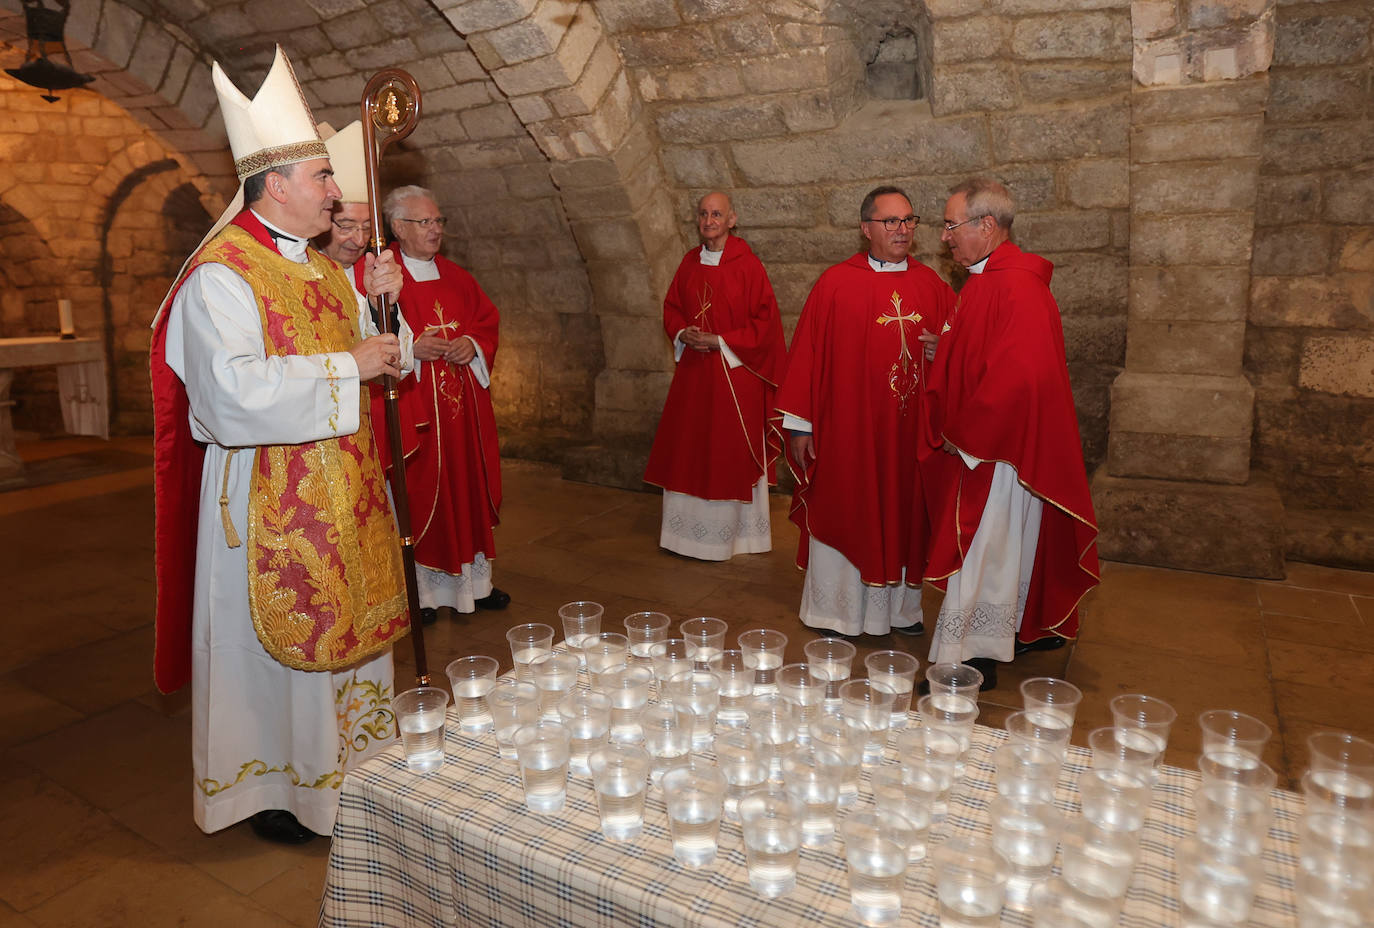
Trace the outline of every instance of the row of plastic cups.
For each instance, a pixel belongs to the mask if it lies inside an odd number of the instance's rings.
[[[1329,731],[1314,734],[1308,738],[1309,766],[1302,779],[1302,788],[1307,800],[1306,813],[1300,825],[1297,889],[1299,928],[1334,925],[1358,925],[1374,908],[1374,744],[1348,733]]]

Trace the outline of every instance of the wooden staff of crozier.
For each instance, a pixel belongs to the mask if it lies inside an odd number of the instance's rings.
[[[363,129],[366,176],[373,232],[370,246],[374,254],[380,255],[384,245],[378,170],[379,159],[386,147],[410,134],[420,115],[421,95],[416,81],[407,72],[397,69],[385,69],[375,74],[366,85],[361,102],[361,120]],[[405,465],[398,409],[397,378],[384,374],[383,383],[387,429],[391,453],[390,481],[401,544],[418,686],[430,685],[420,611],[414,550],[405,474]],[[391,309],[389,297],[379,297],[378,326],[384,335],[391,330]]]

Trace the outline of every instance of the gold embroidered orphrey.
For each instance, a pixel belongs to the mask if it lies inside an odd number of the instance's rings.
[[[455,409],[461,410],[463,405],[464,385],[453,365],[449,363],[431,365],[437,380],[437,389],[454,404]],[[459,335],[462,325],[460,321],[446,319],[445,310],[440,300],[436,299],[431,313],[438,322],[426,326],[425,334],[440,333],[451,342]]]
[[[885,313],[877,317],[875,321],[881,325],[897,323],[900,340],[900,347],[897,359],[891,367],[889,375],[889,385],[892,392],[897,396],[900,410],[905,413],[906,404],[916,389],[918,382],[918,375],[912,363],[913,358],[905,332],[905,324],[909,322],[915,325],[924,318],[913,310],[908,314],[903,313],[901,294],[894,290],[889,297],[893,310],[893,315]]]
[[[357,433],[295,445],[258,446],[249,496],[247,558],[250,614],[258,637],[266,651],[281,664],[300,670],[338,670],[380,651],[408,633],[408,621],[400,547],[373,442],[368,391],[360,390],[360,424]],[[357,303],[351,283],[337,266],[312,249],[305,264],[297,264],[261,245],[245,230],[231,223],[204,248],[194,263],[221,263],[231,267],[251,285],[258,306],[267,357],[348,351],[359,339]],[[329,423],[337,423],[339,388],[331,371],[330,394],[336,407]]]
[[[709,332],[711,323],[709,313],[713,305],[713,292],[708,281],[703,281],[701,292],[698,297],[699,307],[693,318],[694,321],[702,331]]]

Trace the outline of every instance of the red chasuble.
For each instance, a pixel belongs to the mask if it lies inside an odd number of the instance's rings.
[[[862,252],[824,272],[810,293],[793,337],[785,380],[776,398],[779,410],[812,422],[816,460],[804,475],[789,457],[797,484],[790,518],[801,528],[797,564],[806,568],[810,535],[836,549],[857,568],[865,585],[901,583],[904,568],[913,587],[924,570],[926,533],[921,470],[916,454],[923,441],[926,413],[926,362],[919,337],[923,330],[939,332],[954,303],[953,291],[932,270],[910,258],[906,272],[875,272]]]
[[[749,501],[760,475],[775,483],[774,463],[782,447],[778,419],[769,422],[775,391],[785,369],[786,349],[777,303],[763,265],[744,241],[731,235],[727,240],[718,267],[701,263],[699,247],[687,252],[664,299],[664,327],[670,340],[689,325],[718,335],[743,364],[731,371],[721,351],[699,352],[687,347],[677,365],[646,469],[645,482],[703,499]]]
[[[492,527],[500,522],[501,486],[496,425],[489,392],[478,383],[469,366],[433,361],[419,363],[419,377],[405,377],[399,384],[403,446],[406,454],[406,480],[417,564],[455,575],[480,552],[490,559],[495,553]],[[405,270],[398,244],[391,247],[405,278],[398,306],[416,338],[427,332],[452,340],[471,336],[480,348],[489,370],[493,370],[498,341],[499,312],[471,275],[441,255],[435,258],[441,278],[419,283]]]
[[[1053,264],[1008,242],[995,249],[981,274],[971,275],[960,294],[950,331],[942,338],[930,378],[932,438],[922,454],[927,457],[949,457],[936,450],[945,440],[984,462],[972,471],[956,460],[958,476],[948,483],[943,503],[937,508],[927,578],[940,584],[959,569],[981,519],[996,461],[1014,466],[1020,485],[1045,501],[1030,587],[1019,637],[1024,643],[1052,635],[1074,637],[1078,632],[1077,603],[1098,581],[1097,526],[1085,471],[1059,312],[1049,288]]]

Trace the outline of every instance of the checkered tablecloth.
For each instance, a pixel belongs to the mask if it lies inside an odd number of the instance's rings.
[[[554,816],[537,816],[526,811],[517,765],[498,758],[493,738],[462,735],[450,709],[444,766],[425,776],[407,771],[399,743],[344,778],[320,918],[324,926],[702,926],[713,928],[853,926],[844,858],[838,840],[825,849],[802,849],[796,890],[780,898],[765,901],[749,885],[739,824],[722,822],[718,858],[707,870],[687,870],[674,861],[661,790],[650,790],[642,836],[625,844],[603,838],[590,778],[571,776],[566,807]],[[1190,794],[1200,781],[1193,771],[1164,767],[1142,835],[1141,855],[1119,924],[1129,928],[1179,925],[1173,847],[1194,829]],[[1263,855],[1266,873],[1249,926],[1293,926],[1296,922],[1293,890],[1297,855],[1297,824],[1304,800],[1290,792],[1276,790],[1272,796],[1275,817]],[[996,794],[992,752],[1006,737],[1003,731],[978,726],[962,783],[952,793],[947,821],[932,830],[932,842],[954,832],[989,833],[987,805]],[[938,906],[929,859],[909,867],[901,925],[939,926]],[[1091,759],[1087,751],[1073,747],[1059,784],[1058,803],[1067,813],[1080,814],[1075,783]],[[1002,925],[1031,926],[1030,915],[1004,908]],[[872,805],[866,773],[856,809]]]

